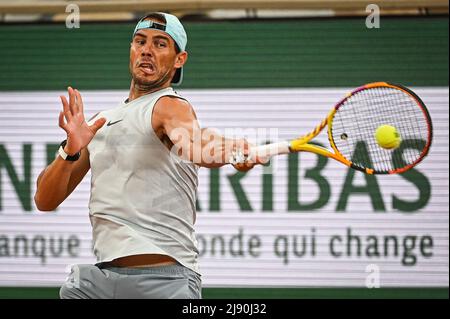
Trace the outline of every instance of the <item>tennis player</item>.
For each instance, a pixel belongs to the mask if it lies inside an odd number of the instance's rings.
[[[222,166],[233,162],[239,154],[247,155],[249,146],[245,140],[229,140],[209,129],[201,129],[191,104],[173,90],[172,86],[182,83],[184,65],[189,57],[186,51],[187,37],[184,28],[175,16],[165,13],[152,13],[142,18],[137,24],[132,37],[129,66],[132,79],[128,98],[117,107],[101,112],[86,122],[84,115],[82,98],[79,90],[68,88],[69,99],[61,95],[63,110],[59,116],[59,125],[67,134],[67,139],[61,143],[57,158],[39,175],[35,197],[36,208],[43,211],[54,211],[73,191],[91,168],[90,218],[93,230],[93,250],[98,262],[94,265],[76,265],[60,292],[60,298],[201,298],[201,278],[198,265],[198,253],[195,235],[197,172],[199,166],[210,168]],[[233,164],[237,170],[247,171],[260,161]]]

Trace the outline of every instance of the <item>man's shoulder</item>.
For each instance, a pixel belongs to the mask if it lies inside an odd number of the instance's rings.
[[[171,104],[181,104],[190,105],[189,101],[185,98],[179,95],[165,95],[158,99],[158,103],[159,102]]]
[[[155,107],[158,111],[163,112],[169,112],[169,113],[181,111],[185,111],[192,110],[193,108],[190,102],[186,99],[180,96],[172,95],[167,95],[163,96],[156,102]]]

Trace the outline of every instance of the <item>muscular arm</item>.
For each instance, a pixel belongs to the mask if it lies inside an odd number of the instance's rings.
[[[155,106],[152,118],[152,126],[159,137],[167,136],[174,145],[174,151],[181,157],[197,164],[202,167],[215,168],[228,164],[233,152],[237,149],[241,149],[244,153],[248,151],[248,143],[243,139],[232,139],[226,138],[212,129],[206,128],[201,128],[197,120],[196,115],[192,107],[187,101],[173,97],[164,97],[159,100]],[[235,167],[239,169],[245,170],[253,167],[254,163],[248,163]]]
[[[59,155],[39,176],[37,182],[37,187],[34,199],[37,208],[42,211],[49,211],[54,210],[70,195],[86,174],[90,168],[89,157],[87,146],[98,130],[103,126],[106,121],[104,118],[97,119],[94,124],[90,125],[85,121],[82,98],[79,92],[68,87],[69,101],[63,96],[60,97],[63,105],[63,110],[60,114],[59,119],[59,125],[67,134],[67,142],[64,150],[69,156],[81,152],[80,158],[76,161],[65,161]]]
[[[51,211],[56,209],[73,191],[82,180],[89,170],[90,166],[88,157],[89,157],[87,149],[82,149],[80,158],[76,162],[65,161],[59,156],[46,168],[40,174],[37,181],[37,187],[34,199],[37,208],[42,211]]]

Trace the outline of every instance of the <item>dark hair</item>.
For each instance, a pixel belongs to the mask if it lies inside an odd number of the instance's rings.
[[[164,16],[165,15],[163,15],[159,13],[148,13],[139,20],[142,21],[143,21],[150,18],[156,20],[161,23],[166,24],[167,22]]]

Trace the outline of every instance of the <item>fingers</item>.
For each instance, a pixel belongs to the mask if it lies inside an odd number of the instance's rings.
[[[240,163],[238,164],[234,164],[233,167],[237,170],[241,172],[246,172],[253,168],[256,165],[252,163]]]
[[[250,143],[246,140],[247,139],[242,138],[237,140],[236,139],[234,147],[242,152],[244,156],[249,156],[251,152],[251,147],[254,145]]]
[[[266,165],[270,162],[270,156],[262,156],[258,155],[255,153],[254,144],[250,143],[245,139],[244,139],[239,140],[243,154],[246,158],[247,158],[246,163],[253,165],[252,167],[257,164]]]
[[[253,168],[256,164],[266,165],[270,163],[270,156],[259,156],[254,153],[254,149],[252,148],[252,144],[250,144],[245,141],[245,146],[241,146],[237,151],[233,151],[229,161],[238,171],[245,172]]]
[[[270,161],[270,157],[268,157],[256,156],[254,160],[256,164],[267,165]]]
[[[84,108],[82,98],[80,92],[76,89],[75,88],[76,100],[76,104],[78,108],[78,111],[82,113],[83,115],[84,113]]]
[[[64,117],[65,115],[66,121],[71,121],[72,117],[81,112],[83,115],[84,111],[84,108],[82,99],[81,95],[78,90],[71,88],[73,87],[68,87],[69,101],[66,100],[68,99],[64,96],[60,96],[61,101],[63,105]]]
[[[69,107],[72,114],[73,115],[77,114],[78,108],[76,104],[76,95],[74,90],[72,87],[68,87],[69,101]]]
[[[241,139],[240,142],[240,146],[241,144],[244,154],[244,155],[248,155],[250,151],[250,146],[251,146],[246,139]]]
[[[67,133],[66,126],[66,125],[64,121],[64,112],[60,112],[59,115],[59,127],[60,127],[66,131]]]
[[[69,107],[69,104],[65,96],[60,96],[61,101],[63,105],[63,113],[66,119],[66,121],[68,121],[72,118],[72,114]]]
[[[106,122],[106,120],[105,118],[101,118],[97,120],[90,126],[91,131],[95,134]]]

